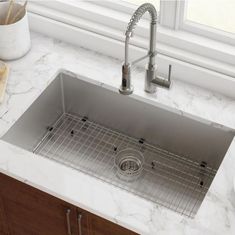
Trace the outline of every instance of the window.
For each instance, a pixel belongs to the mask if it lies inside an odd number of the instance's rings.
[[[178,2],[178,6],[179,5],[177,18],[178,16],[178,27],[179,29],[194,33],[196,35],[201,35],[215,40],[235,45],[235,0],[182,0]]]
[[[212,27],[216,29],[225,31],[231,33],[235,33],[235,0],[188,0],[187,4],[186,5],[186,19],[193,22],[201,24],[207,26]]]

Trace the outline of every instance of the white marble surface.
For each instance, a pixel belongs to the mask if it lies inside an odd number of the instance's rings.
[[[156,235],[182,234],[191,235],[210,235],[235,235],[235,193],[233,187],[233,178],[235,174],[235,140],[231,146],[202,205],[194,219],[188,219],[168,210],[88,176],[84,174],[41,157],[36,157],[31,153],[1,141],[0,142],[0,171],[5,173],[85,209],[133,230],[141,234]],[[4,134],[45,88],[58,70],[63,68],[77,74],[83,75],[115,87],[119,86],[121,78],[121,62],[85,49],[74,47],[64,43],[32,32],[32,49],[26,57],[9,63],[11,67],[11,72],[4,103],[0,105],[0,137]],[[136,68],[133,74],[133,81],[135,88],[135,94],[148,99],[209,120],[235,129],[235,100],[177,81],[173,82],[172,90],[159,89],[157,94],[150,95],[143,92],[144,75],[142,70]]]

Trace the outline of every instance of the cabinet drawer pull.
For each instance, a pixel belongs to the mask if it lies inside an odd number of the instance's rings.
[[[68,235],[72,235],[71,230],[70,216],[71,210],[69,209],[67,209],[66,213],[67,227],[67,231]]]
[[[80,212],[78,215],[78,223],[79,231],[79,235],[82,235],[82,226],[81,222],[82,218],[82,214]]]

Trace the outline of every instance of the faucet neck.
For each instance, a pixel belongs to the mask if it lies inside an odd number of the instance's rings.
[[[149,66],[154,66],[155,64],[155,59],[156,43],[156,37],[157,23],[155,22],[151,22],[150,25],[150,34],[149,51]]]
[[[134,30],[137,24],[144,14],[148,11],[151,17],[150,30],[150,34],[149,57],[149,63],[150,65],[154,65],[155,63],[155,54],[154,54],[156,46],[156,37],[157,17],[157,12],[155,8],[152,4],[148,3],[144,3],[146,4],[142,4],[134,13],[127,27],[126,34],[125,32],[126,37],[125,42],[125,60],[124,65],[129,65],[129,45],[130,37],[134,36],[133,35]]]

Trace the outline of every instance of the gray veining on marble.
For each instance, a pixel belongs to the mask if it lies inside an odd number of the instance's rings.
[[[231,146],[195,219],[188,219],[159,206],[109,185],[76,171],[43,158],[35,158],[33,154],[4,142],[0,140],[0,171],[19,179],[27,183],[77,205],[142,234],[159,235],[179,234],[192,235],[235,235],[235,194],[233,186],[233,179],[235,175],[235,140]],[[118,88],[121,80],[121,61],[82,48],[74,47],[63,42],[34,33],[32,33],[32,49],[26,57],[9,63],[11,70],[7,91],[4,102],[0,107],[0,136],[2,136],[44,89],[60,69],[65,69],[74,73],[79,74],[109,85]],[[157,94],[148,94],[143,91],[144,83],[144,70],[135,67],[133,74],[133,83],[135,87],[135,94],[150,100],[176,109],[180,112],[192,114],[235,129],[235,100],[175,80],[170,91],[159,88]]]

